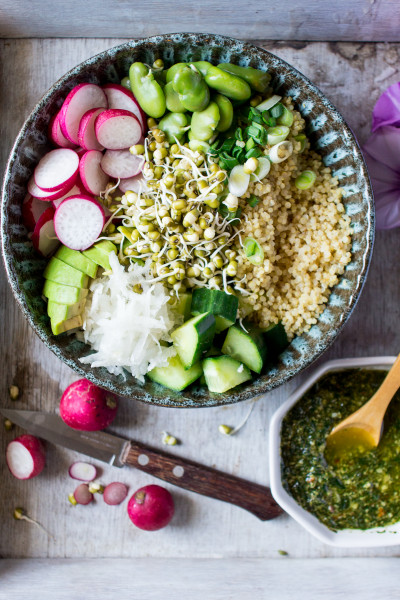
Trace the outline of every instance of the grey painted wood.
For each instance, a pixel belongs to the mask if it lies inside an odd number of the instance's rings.
[[[238,508],[169,487],[176,500],[176,517],[166,529],[151,534],[136,529],[128,520],[124,506],[106,507],[100,497],[89,507],[71,507],[66,498],[75,485],[67,476],[68,465],[79,457],[58,447],[47,447],[48,464],[41,476],[31,481],[20,482],[12,478],[4,463],[5,445],[17,432],[6,433],[0,429],[0,557],[17,557],[210,557],[277,558],[279,549],[287,550],[292,558],[394,556],[399,553],[400,547],[367,550],[363,549],[341,550],[325,546],[312,538],[287,516],[264,524]],[[162,448],[160,432],[167,429],[183,442],[171,451],[259,483],[268,483],[268,425],[273,411],[304,378],[305,374],[258,401],[246,427],[236,437],[226,438],[217,432],[218,424],[237,425],[248,411],[248,405],[198,410],[162,409],[124,400],[113,430],[127,436]],[[375,44],[279,43],[263,42],[264,46],[290,62],[319,85],[343,113],[362,142],[368,136],[371,109],[380,92],[388,85],[398,80],[400,44]],[[0,166],[2,170],[13,140],[24,119],[40,96],[58,77],[83,59],[118,43],[119,39],[50,40],[0,40],[1,69],[0,76]],[[21,408],[53,410],[66,386],[77,377],[49,352],[30,329],[17,308],[2,271],[0,291],[0,398],[2,403]],[[400,234],[399,230],[378,233],[371,269],[365,289],[353,316],[336,342],[323,358],[387,354],[396,355],[400,347]],[[106,483],[116,480],[126,481],[132,490],[156,480],[133,469],[120,470],[104,466],[101,480]],[[54,535],[50,538],[28,523],[12,520],[14,506],[22,506]],[[21,399],[13,404],[7,397],[8,386],[13,382],[21,387]]]
[[[351,598],[355,600],[374,600],[378,598],[393,600],[399,597],[397,576],[398,559],[351,559],[340,561],[331,559],[293,560],[283,557],[277,560],[256,558],[250,559],[165,559],[142,558],[134,561],[127,559],[63,560],[5,560],[0,563],[0,600],[24,600],[28,598],[46,600],[93,600],[102,597],[150,600],[180,597],[196,600],[240,600],[251,597],[261,600],[311,600]]]
[[[209,0],[185,0],[151,1],[141,3],[122,0],[70,0],[66,2],[59,0],[2,0],[0,8],[0,37],[113,37],[138,38],[168,32],[202,32],[223,34],[242,39],[376,41],[397,41],[399,24],[398,3],[394,0],[338,0],[334,2],[327,0],[270,0],[263,2],[256,0],[220,0],[216,2]]]

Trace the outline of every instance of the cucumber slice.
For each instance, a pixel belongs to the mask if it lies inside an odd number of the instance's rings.
[[[218,393],[222,393],[227,391],[246,381],[251,379],[251,374],[249,369],[242,363],[237,361],[229,356],[220,356],[213,358],[206,358],[202,363],[204,375],[209,391]]]
[[[257,373],[261,372],[267,352],[267,348],[262,334],[259,329],[251,328],[247,333],[238,326],[233,326],[229,328],[224,344],[222,347],[222,353],[230,356],[238,360]]]
[[[183,315],[185,321],[190,318],[191,311],[192,295],[188,293],[184,293],[179,296],[177,303],[173,307],[178,314]]]
[[[215,334],[215,319],[212,313],[207,312],[198,316],[194,317],[172,332],[171,336],[175,347],[185,369],[188,369],[200,359],[203,353],[207,352],[210,348]]]
[[[200,362],[193,365],[188,369],[185,369],[179,357],[175,356],[169,359],[168,367],[156,367],[147,373],[148,377],[153,381],[175,391],[180,391],[184,389],[202,375],[202,367]]]
[[[281,322],[277,324],[270,324],[267,328],[260,330],[263,334],[268,350],[268,354],[273,357],[275,357],[282,353],[289,345],[289,341],[286,334],[285,330]]]
[[[192,301],[191,314],[198,315],[208,311],[215,315],[216,323],[216,332],[218,333],[226,329],[235,323],[236,319],[239,301],[237,297],[219,290],[213,290],[206,288],[199,288],[194,290],[192,297]]]

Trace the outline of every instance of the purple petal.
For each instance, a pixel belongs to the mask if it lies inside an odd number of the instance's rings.
[[[389,125],[400,126],[400,82],[398,82],[389,87],[379,98],[373,110],[372,121],[372,132],[376,131],[383,126]]]
[[[364,152],[377,161],[384,164],[395,172],[400,173],[400,130],[392,126],[388,126],[382,127],[379,130],[372,134],[363,147]]]
[[[382,162],[379,161],[372,157],[364,148],[364,158],[366,162],[371,181],[380,183],[384,185],[385,189],[400,189],[400,173],[395,171]]]
[[[400,226],[400,190],[394,190],[383,194],[377,195],[376,202],[376,225],[377,229],[390,229]]]

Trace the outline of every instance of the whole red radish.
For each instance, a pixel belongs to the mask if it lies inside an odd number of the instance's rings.
[[[81,379],[68,386],[62,396],[60,403],[60,416],[67,425],[75,429],[85,431],[95,431],[103,429],[109,425],[115,418],[117,410],[117,396],[107,391],[102,389],[85,379]]]
[[[157,485],[148,485],[136,491],[130,499],[127,508],[129,517],[134,524],[139,528],[148,531],[153,531],[158,530],[166,526],[171,520],[174,514],[174,504],[172,496],[169,491],[162,487]]]
[[[9,443],[7,447],[6,456],[7,465],[11,473],[18,479],[24,480],[32,478],[40,474],[45,466],[45,454],[43,445],[39,439],[29,434],[24,434]]]

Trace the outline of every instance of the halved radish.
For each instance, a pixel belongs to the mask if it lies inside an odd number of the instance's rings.
[[[137,193],[141,192],[142,193],[148,190],[146,181],[141,173],[135,176],[125,179],[121,179],[118,187],[120,191],[124,194],[128,191],[136,192]]]
[[[108,105],[110,109],[121,109],[130,111],[137,117],[141,125],[143,135],[145,135],[147,130],[147,125],[146,116],[133,94],[121,85],[113,83],[110,83],[103,86],[103,88],[108,100]]]
[[[49,136],[53,143],[57,146],[64,148],[74,148],[75,144],[67,139],[64,135],[61,129],[60,122],[60,113],[57,113],[51,120],[49,126]]]
[[[78,132],[78,138],[80,146],[84,149],[89,150],[103,150],[104,148],[98,141],[95,134],[95,121],[97,117],[100,113],[104,112],[105,108],[93,108],[86,112],[83,116],[80,122]]]
[[[81,483],[75,490],[73,494],[75,499],[78,504],[85,505],[89,504],[93,499],[93,495],[89,490],[89,486],[85,483]]]
[[[32,478],[40,474],[45,466],[45,454],[43,446],[39,439],[29,434],[25,434],[10,442],[7,447],[6,454],[6,459],[9,470],[17,479],[24,480]]]
[[[29,231],[33,231],[37,222],[42,214],[49,207],[46,203],[33,197],[32,195],[28,193],[23,202],[22,207],[22,218],[25,225]]]
[[[108,103],[106,95],[100,87],[94,84],[88,83],[82,83],[73,88],[66,98],[61,108],[60,115],[60,126],[65,137],[77,145],[79,145],[78,135],[79,125],[84,114],[89,110],[93,108],[107,108]]]
[[[105,216],[104,209],[95,198],[87,195],[80,194],[66,198],[58,207],[54,216],[54,222],[56,234],[61,243],[73,250],[85,250],[94,244],[101,233],[105,222]]]
[[[79,165],[79,157],[73,149],[59,148],[49,152],[41,158],[34,171],[34,180],[37,186],[43,190],[51,192],[59,189],[69,184],[73,184],[77,176]]]
[[[142,127],[137,117],[130,111],[119,109],[110,109],[101,113],[97,118],[95,124],[95,131],[97,139],[104,148],[115,150],[127,148],[138,143],[142,136]]]
[[[140,155],[133,155],[126,149],[124,150],[107,150],[103,156],[101,163],[101,169],[111,177],[122,179],[125,179],[133,177],[139,174],[143,169],[145,161],[144,157]]]
[[[32,235],[32,242],[36,250],[46,257],[50,256],[56,249],[59,245],[59,241],[56,236],[53,218],[55,214],[53,206],[49,206],[42,214],[37,222]]]
[[[109,180],[109,176],[103,171],[100,165],[103,155],[99,150],[89,150],[84,154],[80,160],[79,169],[80,177],[84,187],[90,194],[99,195],[101,191],[104,191]]]
[[[52,201],[52,203],[55,209],[60,205],[62,201],[71,196],[73,196],[86,193],[86,190],[83,185],[79,178],[78,180],[70,190],[65,194],[63,196]]]
[[[106,486],[103,494],[103,498],[106,504],[111,505],[118,505],[123,502],[123,500],[127,497],[128,491],[128,487],[124,484],[120,482],[113,482]]]
[[[95,466],[91,464],[81,461],[77,461],[70,466],[69,470],[69,474],[71,478],[82,481],[89,482],[93,481],[97,475],[97,470]]]
[[[40,188],[35,184],[34,177],[32,176],[29,181],[27,187],[30,194],[36,198],[42,201],[48,201],[50,202],[59,198],[66,194],[73,186],[74,184],[70,184],[61,187],[53,192],[45,191]]]

